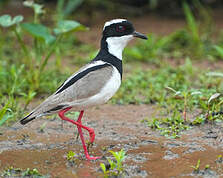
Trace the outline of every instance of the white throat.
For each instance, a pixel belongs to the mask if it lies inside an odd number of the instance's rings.
[[[110,37],[106,39],[106,41],[108,45],[108,52],[118,58],[118,59],[122,60],[122,53],[125,47],[130,40],[133,39],[133,35],[124,35],[126,36],[116,37]]]

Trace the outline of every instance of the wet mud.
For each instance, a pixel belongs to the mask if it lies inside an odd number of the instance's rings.
[[[159,132],[150,129],[145,124],[140,122],[145,117],[150,118],[159,113],[154,106],[146,105],[130,105],[126,106],[112,105],[106,105],[87,110],[83,119],[83,124],[94,129],[96,136],[95,144],[90,150],[90,154],[94,156],[102,156],[102,158],[96,161],[86,161],[80,140],[76,140],[77,132],[77,128],[70,123],[62,122],[58,117],[44,118],[35,120],[26,126],[15,129],[11,128],[6,128],[2,130],[0,137],[0,167],[1,173],[6,168],[10,166],[24,169],[28,168],[32,169],[34,168],[38,169],[40,173],[52,177],[103,177],[103,173],[100,170],[100,163],[106,163],[106,157],[112,158],[108,150],[118,151],[124,149],[127,153],[124,163],[125,173],[124,177],[219,177],[223,177],[223,163],[218,160],[218,156],[223,154],[223,134],[222,123],[218,124],[207,124],[199,127],[195,127],[183,133],[179,139],[169,139],[160,135]],[[75,161],[71,163],[67,161],[66,156],[69,151],[77,153]],[[195,166],[200,158],[200,171],[194,171],[193,165]],[[88,139],[88,133],[85,132],[85,138]],[[205,169],[206,165],[210,165],[208,169]]]

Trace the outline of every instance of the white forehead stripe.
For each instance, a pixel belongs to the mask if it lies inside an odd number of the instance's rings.
[[[104,26],[103,31],[105,28],[106,27],[112,24],[119,23],[120,23],[124,21],[128,21],[125,19],[112,19],[114,20],[107,21]]]

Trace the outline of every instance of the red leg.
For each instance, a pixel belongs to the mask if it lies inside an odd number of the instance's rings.
[[[81,118],[82,120],[83,113],[81,113],[85,111],[81,111],[79,114],[77,122],[79,122],[82,126]],[[80,135],[79,132],[79,130],[76,138],[76,142],[78,139]],[[78,125],[77,128],[79,128]]]
[[[84,111],[82,110],[79,115],[77,121],[78,122],[81,124],[81,120],[83,116]]]
[[[90,142],[92,145],[95,139],[95,134],[93,129],[88,127],[88,131],[90,136]],[[81,111],[80,112],[77,122],[82,125],[81,119],[82,119],[84,111],[83,110]],[[78,127],[78,133],[80,128],[81,130],[81,127],[80,126],[76,126]]]
[[[91,129],[93,133],[91,134],[92,136],[90,139],[90,143],[89,141],[87,145],[87,149],[89,152],[89,148],[94,145],[93,144],[95,138],[95,134],[93,129],[89,128],[90,129]],[[82,119],[84,111],[83,110],[81,111],[80,112],[77,122],[81,124],[82,125],[81,119]],[[79,126],[77,126],[78,130],[78,134],[76,140],[77,140],[80,134],[81,131],[82,133],[81,127]]]
[[[85,129],[89,132],[91,139],[91,141],[94,141],[94,137],[95,137],[94,131],[92,132],[93,129],[87,127],[82,125],[81,123],[75,121],[68,118],[64,116],[65,112],[66,112],[72,108],[70,107],[71,108],[67,108],[59,112],[58,114],[61,119],[72,123],[76,125],[77,125],[80,136],[82,143],[86,158],[89,160],[95,160],[101,157],[90,157],[87,150],[87,147],[86,147],[83,135],[82,130],[81,128]],[[82,110],[78,119],[80,122],[83,115],[83,111]]]

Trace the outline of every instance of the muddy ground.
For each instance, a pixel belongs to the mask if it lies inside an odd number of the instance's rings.
[[[126,106],[112,105],[105,105],[97,108],[93,108],[86,111],[83,120],[83,124],[95,129],[96,137],[94,146],[90,149],[90,154],[94,156],[102,156],[102,159],[95,161],[86,161],[84,155],[80,140],[76,141],[77,129],[72,124],[64,122],[62,127],[61,120],[57,117],[49,119],[44,118],[36,120],[27,125],[16,130],[8,128],[0,136],[0,168],[2,172],[8,166],[18,167],[23,169],[30,168],[37,168],[40,173],[54,177],[103,177],[103,174],[99,170],[101,162],[106,162],[105,158],[111,155],[105,149],[118,151],[123,148],[127,153],[124,165],[126,171],[124,177],[219,177],[223,177],[223,163],[217,160],[218,155],[223,155],[223,135],[222,124],[207,124],[203,126],[193,128],[183,133],[179,139],[170,139],[160,136],[159,132],[152,130],[140,121],[146,117],[151,117],[158,114],[154,106],[144,105],[130,105]],[[78,154],[74,164],[72,166],[66,159],[66,154],[71,150]],[[196,165],[199,158],[201,162],[200,169],[200,173],[194,173],[192,166]],[[40,126],[46,123],[45,128],[41,132]],[[210,165],[210,169],[205,170],[205,165]],[[85,132],[85,139],[89,135]]]

